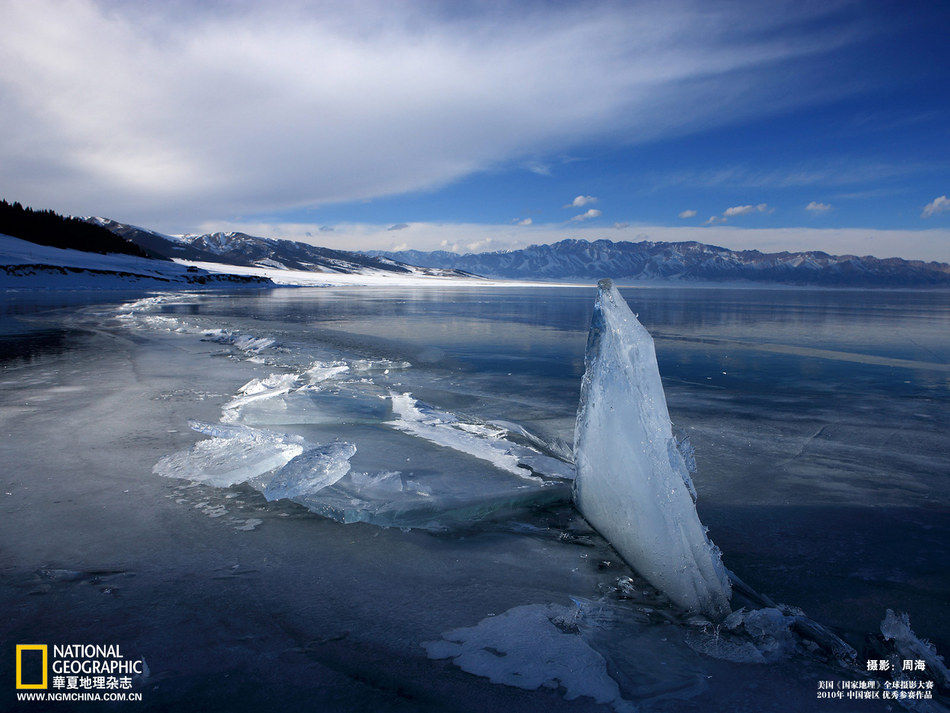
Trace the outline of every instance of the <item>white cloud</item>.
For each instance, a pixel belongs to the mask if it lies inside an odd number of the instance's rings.
[[[731,217],[751,214],[757,212],[763,213],[768,212],[768,205],[764,203],[762,203],[755,205],[740,205],[727,208],[723,213],[723,217]]]
[[[945,194],[936,198],[924,207],[922,214],[922,218],[928,218],[943,212],[950,210],[950,200]]]
[[[394,244],[390,249],[397,252],[409,249],[408,243],[403,242],[398,244]]]
[[[820,202],[812,201],[806,205],[805,209],[813,213],[818,214],[824,213],[832,210],[832,205]]]
[[[493,240],[490,236],[482,239],[467,243],[465,246],[469,252],[477,252],[488,251],[491,247]]]
[[[632,224],[622,230],[586,225],[540,224],[524,227],[508,224],[442,223],[414,222],[398,237],[412,249],[452,251],[514,249],[534,243],[551,243],[569,237],[595,240],[609,236],[611,240],[695,241],[739,249],[757,249],[767,252],[787,250],[823,250],[831,253],[903,257],[946,261],[950,260],[950,229],[904,230],[793,228],[745,228],[728,225],[677,227]],[[318,229],[314,223],[209,222],[200,226],[200,232],[236,230],[266,237],[280,237],[340,249],[392,249],[393,237],[386,224],[340,223],[335,225],[335,231],[308,238],[305,233]]]
[[[397,231],[404,230],[410,227],[407,223],[399,223],[391,225],[386,229],[389,231]]]
[[[590,204],[596,203],[599,199],[597,197],[586,195],[578,195],[573,200],[573,201],[563,206],[565,208],[576,208],[583,207]]]
[[[615,229],[619,230],[627,228],[630,224],[626,222],[615,222],[612,226],[613,229]]]
[[[530,226],[534,221],[529,217],[520,220],[516,219],[513,221],[516,225],[523,226]]]
[[[684,219],[695,217],[697,215],[697,211],[692,209],[688,209],[682,211],[678,214],[679,218]]]
[[[581,214],[575,216],[570,219],[573,222],[579,222],[599,217],[603,214],[599,209],[588,209],[587,211]]]
[[[727,218],[720,216],[716,216],[714,215],[709,217],[709,219],[703,224],[708,225],[713,225],[719,223],[725,223]]]
[[[7,197],[68,212],[104,214],[166,230],[189,229],[203,220],[374,198],[437,187],[470,174],[507,164],[545,167],[545,160],[591,141],[621,135],[639,143],[748,119],[849,91],[842,78],[828,75],[820,87],[807,84],[805,68],[859,37],[857,14],[840,13],[827,22],[808,22],[831,13],[817,4],[785,2],[775,11],[751,16],[741,4],[706,5],[689,1],[551,5],[542,12],[493,2],[456,12],[431,2],[303,3],[293,0],[258,3],[125,3],[108,0],[35,0],[0,3],[0,91],[0,182]]]

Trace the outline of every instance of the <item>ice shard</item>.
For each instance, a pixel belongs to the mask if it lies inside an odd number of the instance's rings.
[[[695,508],[687,464],[674,438],[652,339],[610,280],[601,280],[589,333],[579,407],[575,429],[575,503],[583,515],[636,571],[681,606],[718,620],[730,612],[731,585],[718,549],[709,540]]]

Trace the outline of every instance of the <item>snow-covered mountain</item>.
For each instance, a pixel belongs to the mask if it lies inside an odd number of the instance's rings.
[[[628,280],[665,280],[703,282],[743,282],[866,287],[950,287],[950,264],[893,258],[880,259],[872,256],[832,255],[820,251],[765,253],[754,250],[737,251],[696,242],[615,242],[607,240],[566,239],[553,244],[533,245],[524,249],[463,255],[445,251],[425,252],[414,250],[393,252],[371,251],[366,254],[434,268],[457,269],[488,277],[529,279],[592,280],[606,277]]]
[[[173,289],[255,287],[275,286],[266,276],[233,274],[217,270],[208,270],[171,261],[124,253],[100,253],[43,245],[11,236],[0,234],[0,289],[18,288],[35,289]]]
[[[361,253],[329,249],[295,241],[257,237],[238,232],[219,232],[197,235],[172,236],[105,218],[93,217],[85,219],[104,228],[149,251],[168,258],[241,266],[323,273],[408,276],[472,277],[452,268],[418,267],[383,256],[372,256]]]

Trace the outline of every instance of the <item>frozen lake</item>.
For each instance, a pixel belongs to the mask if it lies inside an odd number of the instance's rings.
[[[148,661],[144,707],[260,710],[303,705],[319,710],[624,710],[628,703],[654,711],[881,710],[874,704],[816,702],[817,680],[853,677],[816,657],[787,652],[757,663],[713,655],[698,628],[640,581],[573,511],[566,477],[594,288],[281,289],[222,294],[96,297],[88,294],[6,295],[0,316],[0,422],[3,438],[0,605],[13,614],[0,623],[4,641],[115,641]],[[729,568],[755,589],[831,627],[863,656],[866,633],[877,633],[887,608],[907,613],[917,634],[950,651],[950,429],[950,293],[678,288],[635,288],[621,291],[654,339],[671,419],[695,449],[699,514]],[[296,490],[268,475],[315,444],[322,480],[319,488]],[[493,623],[561,656],[541,672],[511,671],[538,652],[510,649]],[[450,631],[479,625],[498,661],[453,662],[472,635]],[[565,660],[594,662],[581,681],[557,670]],[[502,686],[462,669],[518,683]]]

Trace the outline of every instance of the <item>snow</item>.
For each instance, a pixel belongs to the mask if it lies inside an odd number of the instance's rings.
[[[209,262],[174,259],[181,265],[192,266],[211,272],[224,272],[232,274],[265,277],[273,281],[276,285],[324,287],[375,286],[486,287],[484,286],[533,287],[551,286],[559,283],[528,281],[517,281],[498,279],[493,280],[473,277],[427,275],[416,272],[412,274],[396,274],[386,271],[379,271],[368,268],[358,273],[344,273],[316,272],[266,267],[252,267]]]
[[[105,289],[126,289],[137,286],[158,287],[165,289],[180,287],[215,286],[241,286],[247,284],[243,281],[236,284],[211,273],[219,273],[223,276],[236,274],[230,269],[216,269],[208,271],[192,269],[174,262],[120,254],[102,254],[40,245],[13,237],[0,234],[0,288],[60,288],[71,289],[89,287]],[[264,286],[254,282],[253,287]]]
[[[674,439],[652,338],[636,318],[612,282],[604,279],[600,284],[590,329],[575,432],[575,503],[586,519],[615,547],[628,564],[680,606],[718,620],[730,613],[731,586],[718,549],[710,542],[696,512],[687,465]]]
[[[158,283],[165,289],[181,284],[193,286],[235,286],[226,276],[240,276],[270,279],[274,285],[321,287],[379,286],[394,287],[418,286],[463,287],[506,286],[542,287],[558,284],[533,281],[490,280],[474,277],[431,275],[411,266],[408,275],[367,268],[355,273],[323,272],[287,269],[275,262],[252,267],[221,263],[178,259],[167,261],[116,254],[102,254],[44,246],[0,234],[0,288],[50,288],[71,289],[85,287],[118,289]],[[214,242],[209,242],[207,248],[225,252],[229,244],[226,236],[216,234]],[[255,287],[267,287],[267,282],[249,285]],[[246,286],[243,281],[236,286]]]

